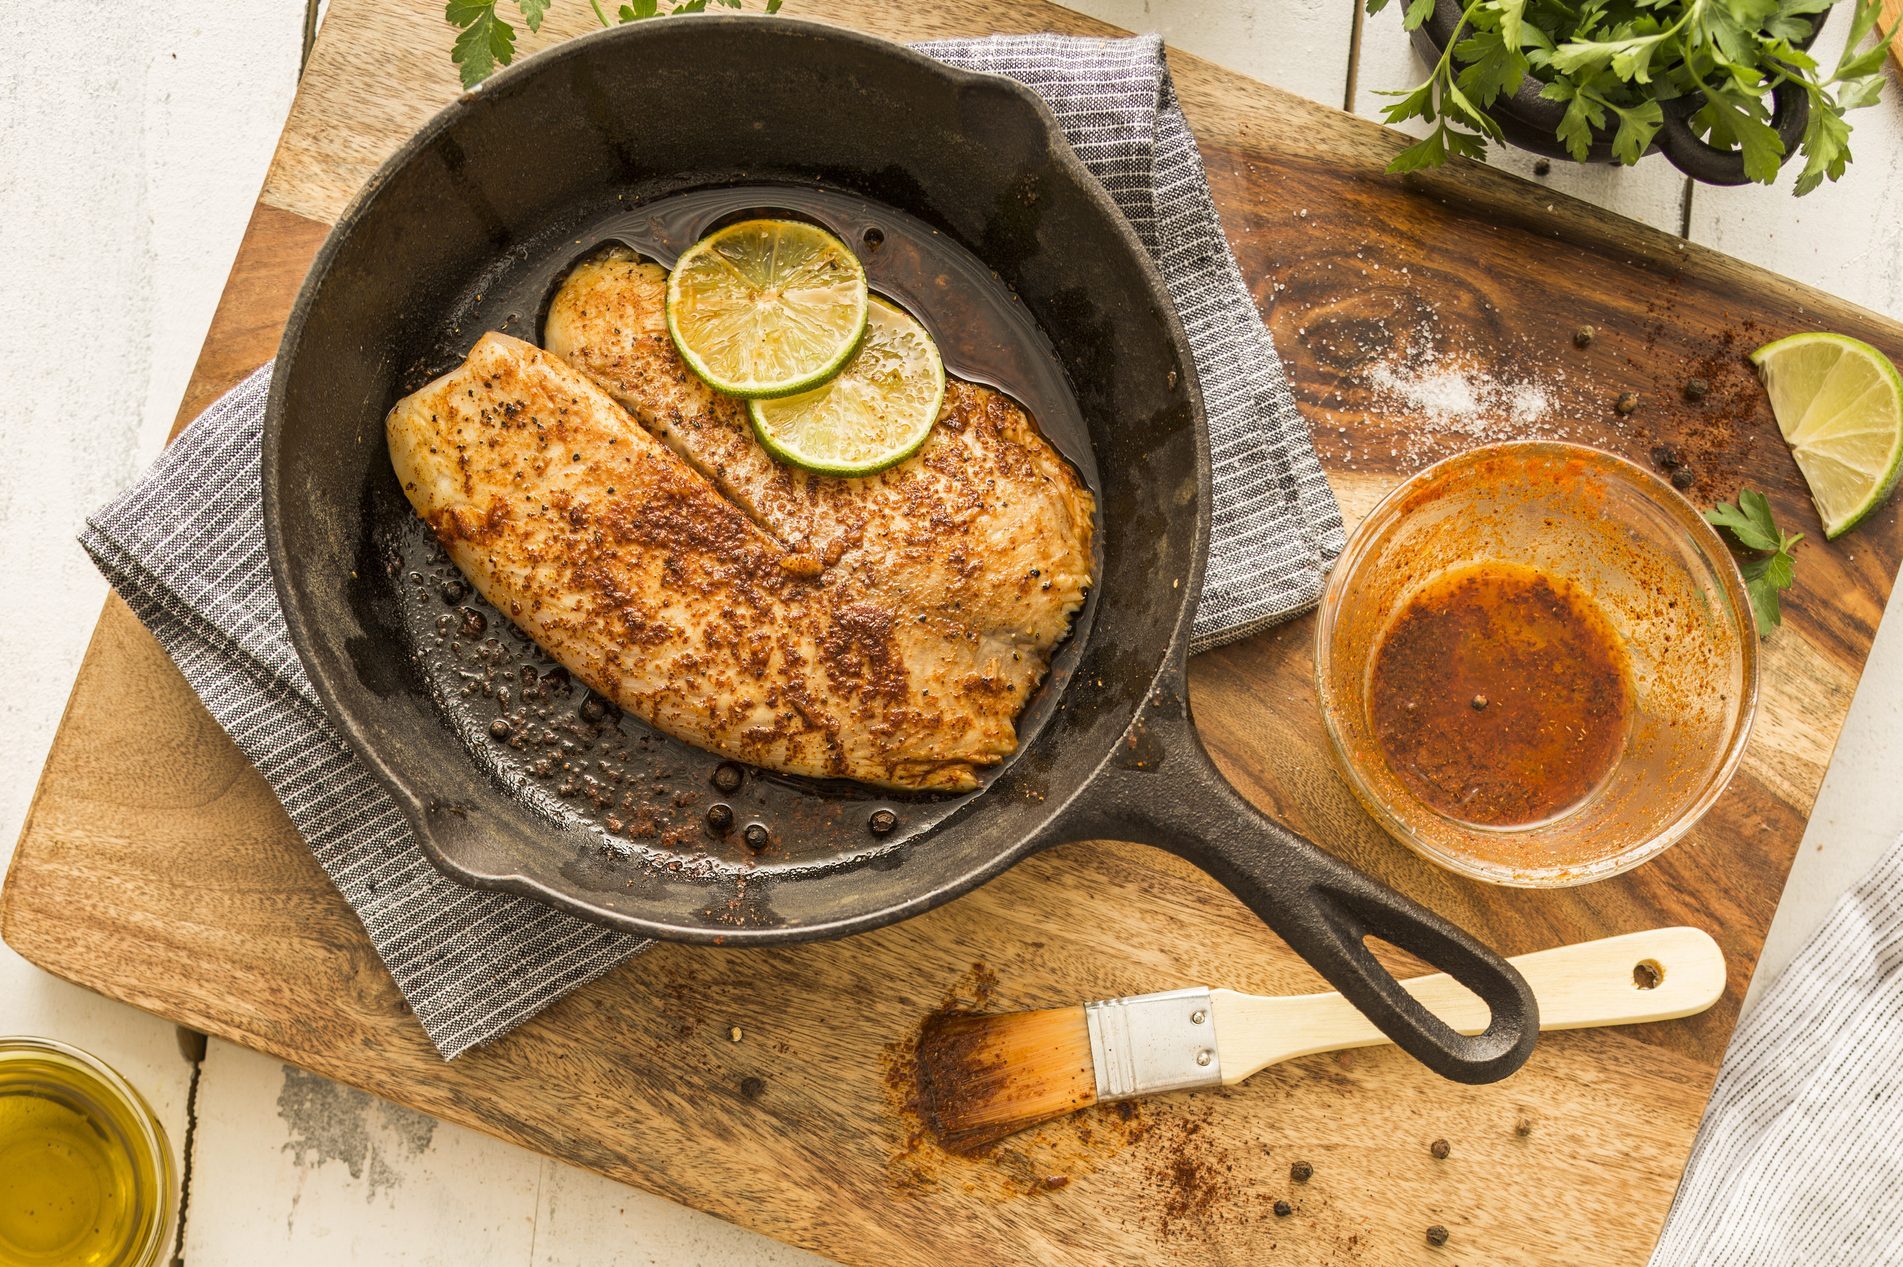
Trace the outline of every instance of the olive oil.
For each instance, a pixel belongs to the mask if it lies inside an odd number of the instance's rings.
[[[38,1040],[0,1040],[0,1267],[146,1267],[168,1254],[173,1181],[169,1150],[160,1127],[135,1091],[107,1068],[64,1046]]]

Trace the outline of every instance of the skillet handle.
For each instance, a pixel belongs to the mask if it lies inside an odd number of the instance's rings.
[[[1531,1053],[1539,1031],[1538,1006],[1528,983],[1501,957],[1435,913],[1331,855],[1255,809],[1222,777],[1190,730],[1163,761],[1101,772],[1103,799],[1091,810],[1103,836],[1155,844],[1189,860],[1226,886],[1395,1043],[1436,1072],[1457,1082],[1494,1082],[1518,1070]],[[1473,991],[1490,1009],[1490,1025],[1478,1035],[1461,1035],[1416,1001],[1367,949],[1363,938],[1376,936],[1413,954]]]

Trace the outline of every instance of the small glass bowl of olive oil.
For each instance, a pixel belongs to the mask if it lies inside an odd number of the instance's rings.
[[[137,1091],[107,1065],[71,1047],[45,1039],[0,1037],[0,1267],[151,1267],[170,1258],[177,1185],[170,1148],[160,1123]]]

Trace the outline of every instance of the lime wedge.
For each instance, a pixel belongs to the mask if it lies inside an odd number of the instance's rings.
[[[903,310],[876,296],[871,298],[866,335],[856,354],[836,377],[817,389],[792,397],[749,401],[749,413],[758,438],[780,460],[808,471],[839,476],[862,476],[879,472],[911,456],[925,441],[942,405],[945,381],[942,359],[925,327]]]
[[[1857,524],[1890,494],[1903,470],[1903,376],[1881,352],[1860,340],[1831,333],[1804,333],[1778,340],[1757,349],[1751,356],[1763,379],[1781,432],[1807,482],[1828,538],[1836,538]]]
[[[863,266],[844,243],[820,227],[800,221],[759,219],[736,223],[706,236],[683,253],[670,276],[666,296],[666,325],[677,348],[694,372],[719,391],[750,398],[786,395],[810,389],[838,372],[851,357],[866,328],[868,295]]]

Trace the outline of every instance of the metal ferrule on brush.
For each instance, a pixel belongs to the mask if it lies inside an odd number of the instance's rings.
[[[1085,1013],[1094,1063],[1098,1102],[1109,1102],[1156,1093],[1222,1085],[1210,989],[1196,988],[1085,1003]]]

